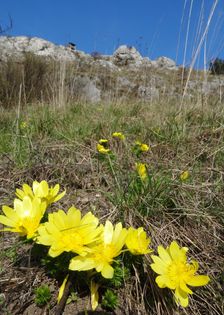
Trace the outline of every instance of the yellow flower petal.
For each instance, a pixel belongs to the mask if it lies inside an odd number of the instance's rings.
[[[93,259],[89,258],[88,258],[77,256],[73,258],[72,258],[69,265],[69,269],[71,270],[84,271],[93,269],[95,267],[95,263]]]
[[[58,256],[63,253],[65,249],[63,248],[59,248],[55,249],[51,247],[49,250],[48,255],[54,258]]]
[[[60,286],[59,293],[57,299],[57,303],[59,303],[63,295],[65,288],[65,286],[67,282],[69,275],[70,274],[68,274],[63,281],[62,285]]]
[[[98,290],[100,285],[96,283],[93,281],[91,281],[90,286],[91,298],[91,302],[92,310],[95,311],[98,305],[99,295]]]
[[[8,218],[8,217],[1,215],[0,216],[0,223],[7,226],[13,227],[15,225],[15,221],[13,221],[13,220]]]
[[[150,265],[153,270],[154,271],[158,274],[164,274],[167,270],[167,264],[157,256],[153,255],[151,255],[152,260],[153,258],[154,263]]]
[[[6,217],[7,216],[11,221],[16,222],[18,220],[18,216],[14,209],[11,208],[7,206],[3,206],[2,209]]]
[[[104,229],[104,234],[103,232],[104,238],[104,243],[107,244],[111,243],[113,236],[113,232],[114,232],[112,223],[110,221],[106,221]],[[122,229],[122,226],[121,227]]]
[[[60,189],[60,185],[58,184],[56,184],[52,189],[52,193],[54,196],[57,195]]]
[[[109,264],[105,264],[101,272],[103,277],[107,279],[112,279],[114,274],[114,270]]]
[[[25,195],[24,191],[20,189],[16,189],[16,196],[20,199],[22,200],[23,199]]]
[[[32,190],[30,186],[26,184],[23,184],[22,188],[23,187],[24,194],[30,196],[30,197],[34,195],[33,194]]]
[[[187,282],[188,285],[193,286],[202,286],[207,285],[210,280],[210,278],[208,276],[204,275],[194,275],[196,276],[192,276]]]
[[[159,275],[161,276],[156,277],[156,282],[160,288],[164,288],[167,287],[171,289],[175,289],[175,285],[168,276],[164,275]]]
[[[175,291],[175,297],[176,303],[181,305],[183,307],[187,307],[189,303],[189,301],[188,294],[183,291],[182,291],[178,286]]]
[[[66,190],[64,191],[58,195],[54,198],[53,202],[56,202],[63,198],[66,193]]]
[[[165,263],[169,263],[171,262],[171,258],[167,251],[163,246],[159,245],[158,248],[158,252],[160,257]]]
[[[174,258],[174,260],[177,259],[180,253],[180,248],[176,241],[173,241],[170,246],[169,249],[170,254],[173,260]]]
[[[182,281],[184,280],[180,281],[180,286],[181,290],[187,293],[188,294],[192,294],[193,293],[192,290],[189,289],[184,281]]]

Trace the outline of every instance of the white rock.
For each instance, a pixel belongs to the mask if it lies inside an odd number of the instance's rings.
[[[126,66],[130,64],[132,64],[141,63],[143,59],[139,52],[137,51],[135,47],[124,45],[122,45],[114,52],[113,57],[113,61],[116,65],[121,66]]]
[[[42,56],[50,57],[57,60],[71,61],[77,59],[75,52],[72,51],[63,46],[56,45],[50,42],[40,38],[35,37],[31,38],[24,36],[13,37],[5,36],[0,36],[0,59],[5,61],[12,57],[18,60],[22,60],[25,53],[29,52],[37,55]]]
[[[74,80],[73,86],[74,92],[77,96],[91,103],[95,103],[100,102],[101,98],[101,90],[97,88],[95,81],[96,80],[91,80],[89,77],[85,76],[84,77],[78,76],[79,77],[75,77]]]
[[[139,98],[140,98],[146,101],[156,99],[160,98],[159,97],[159,91],[156,87],[152,86],[139,86],[137,94]]]
[[[159,57],[155,62],[156,66],[160,67],[161,68],[171,69],[174,70],[178,69],[176,65],[175,61],[169,58],[162,56],[163,57]]]

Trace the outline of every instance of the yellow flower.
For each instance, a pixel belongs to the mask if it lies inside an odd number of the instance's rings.
[[[99,144],[104,145],[108,143],[108,140],[106,139],[101,139],[97,142],[99,142]]]
[[[104,146],[98,143],[97,146],[97,151],[100,153],[104,154],[108,154],[110,151],[111,150],[104,147]]]
[[[9,228],[5,228],[4,231],[9,231],[17,233],[22,236],[26,236],[28,240],[29,239],[34,237],[39,226],[42,218],[46,209],[46,204],[41,202],[40,198],[35,197],[32,199],[26,195],[23,199],[24,200],[14,199],[14,208],[13,208],[7,206],[3,206],[2,209],[5,215],[0,215],[0,222],[4,225],[9,226]]]
[[[203,286],[207,284],[210,280],[208,276],[204,275],[195,275],[198,269],[198,261],[193,261],[188,264],[186,255],[188,248],[184,247],[180,248],[176,241],[173,241],[170,246],[166,249],[162,246],[158,246],[158,250],[159,256],[151,256],[154,263],[150,266],[159,276],[156,277],[156,282],[161,289],[166,287],[172,290],[176,290],[174,292],[176,303],[184,307],[188,306],[189,302],[188,295],[193,293],[191,289],[189,289],[187,285],[194,286]]]
[[[187,171],[182,172],[180,176],[181,181],[183,181],[187,180],[190,176],[190,175],[189,171],[185,170]]]
[[[139,142],[141,141],[136,141],[135,143],[140,150],[140,151],[145,152],[149,151],[150,150],[150,146],[146,144]]]
[[[57,303],[59,303],[64,293],[65,287],[66,284],[69,276],[69,274],[68,274],[63,281],[63,282],[59,289],[59,293],[57,299]]]
[[[27,184],[23,184],[23,189],[16,189],[16,195],[19,199],[23,200],[25,196],[29,196],[32,200],[35,196],[36,197],[40,198],[42,202],[46,202],[46,206],[47,206],[59,200],[64,196],[66,192],[65,191],[59,194],[58,194],[60,187],[59,183],[58,185],[57,183],[54,187],[49,187],[48,182],[44,180],[40,182],[36,181],[33,182],[32,188],[28,185]]]
[[[152,250],[148,248],[151,241],[149,237],[148,239],[145,231],[144,231],[142,227],[135,229],[132,227],[131,226],[128,230],[128,232],[126,240],[126,245],[129,251],[134,255],[141,255],[150,253]]]
[[[138,161],[135,165],[136,167],[136,171],[137,169],[138,174],[142,181],[145,181],[146,180],[148,176],[147,169],[147,165],[144,163],[138,163]]]
[[[71,259],[69,269],[74,270],[82,271],[89,270],[95,268],[97,272],[101,272],[102,276],[105,278],[113,278],[114,273],[114,269],[111,265],[113,262],[115,257],[119,256],[125,243],[125,241],[127,234],[127,229],[123,228],[121,223],[118,223],[114,228],[110,221],[106,221],[103,232],[102,237],[101,243],[100,243],[92,248],[92,252],[85,257],[77,256]]]
[[[102,233],[102,226],[98,227],[99,220],[89,211],[82,219],[80,210],[76,209],[75,207],[71,207],[66,214],[64,211],[60,210],[56,212],[50,213],[48,217],[48,221],[40,226],[38,230],[39,235],[37,239],[38,243],[43,245],[50,246],[49,253],[50,257],[55,257],[59,255],[63,252],[73,252],[78,254],[84,256],[91,251],[88,246],[92,243],[98,240],[100,233]]]
[[[98,290],[100,285],[96,283],[92,280],[91,281],[90,286],[91,298],[91,302],[92,310],[95,311],[98,305],[99,297],[99,295]]]
[[[111,137],[118,138],[121,140],[125,140],[125,137],[123,133],[119,132],[115,132],[111,135],[113,136]]]

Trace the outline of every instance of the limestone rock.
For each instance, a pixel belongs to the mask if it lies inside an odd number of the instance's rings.
[[[46,40],[39,38],[35,37],[31,38],[24,36],[13,37],[5,36],[0,36],[0,60],[5,61],[13,57],[14,59],[19,61],[23,59],[25,53],[32,53],[36,55],[41,56],[50,57],[57,60],[64,60],[71,61],[76,59],[75,51],[72,51],[63,46],[56,45]]]
[[[120,69],[114,64],[110,61],[109,60],[99,59],[101,60],[96,60],[95,63],[96,64],[101,66],[102,67],[112,71],[120,71]]]
[[[91,103],[95,103],[100,102],[101,98],[101,91],[96,85],[96,80],[92,80],[88,77],[86,76],[80,77],[82,76],[78,76],[74,78],[74,82],[73,86],[74,92],[78,97],[83,99]]]
[[[160,68],[170,69],[172,70],[176,70],[179,68],[176,65],[175,61],[169,58],[162,56],[163,57],[159,57],[154,63],[154,65],[155,65]]]
[[[114,52],[113,57],[113,63],[119,66],[126,66],[132,64],[138,64],[142,63],[143,58],[142,57],[135,47],[124,45],[122,45]]]
[[[181,70],[172,59],[165,57],[160,57],[156,60],[151,60],[147,57],[142,57],[135,47],[124,45],[120,46],[112,55],[104,55],[100,53],[92,53],[91,55],[76,49],[76,45],[70,42],[68,46],[57,45],[49,41],[35,37],[19,36],[15,37],[5,36],[0,36],[0,72],[2,76],[2,80],[7,80],[7,66],[4,61],[11,60],[16,62],[15,67],[18,67],[19,71],[23,68],[17,64],[17,61],[22,64],[25,59],[26,53],[31,53],[44,59],[47,63],[51,59],[61,62],[58,67],[51,69],[56,74],[52,78],[57,86],[61,77],[60,69],[64,69],[64,85],[65,91],[69,93],[71,98],[75,97],[83,99],[91,103],[95,103],[105,100],[105,101],[117,99],[132,99],[136,97],[142,100],[149,101],[163,97],[177,97],[181,96],[182,87],[177,73],[176,86],[171,86],[169,78],[169,71]],[[208,80],[201,81],[191,78],[188,83],[187,96],[194,95],[198,93],[206,95],[223,95],[224,91],[224,81],[223,77],[218,77],[213,76],[208,78]],[[48,77],[43,75],[43,80],[48,80]]]
[[[160,98],[159,97],[159,90],[154,86],[139,86],[137,94],[137,96],[141,99],[145,101],[149,101]]]

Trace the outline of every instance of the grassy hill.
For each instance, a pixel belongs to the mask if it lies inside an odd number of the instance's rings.
[[[152,260],[150,254],[128,261],[124,258],[120,265],[120,283],[116,285],[113,281],[102,283],[99,290],[100,296],[98,311],[94,314],[186,314],[192,315],[207,314],[218,315],[224,312],[223,296],[224,236],[224,193],[223,167],[224,163],[224,114],[222,97],[217,92],[207,97],[197,89],[194,96],[181,99],[182,88],[177,73],[156,73],[157,78],[171,83],[166,86],[177,90],[179,97],[165,93],[155,100],[141,102],[131,92],[127,98],[114,97],[96,104],[92,104],[69,96],[60,76],[52,77],[39,61],[34,65],[31,61],[32,67],[24,73],[25,86],[14,74],[22,75],[18,69],[21,65],[8,64],[8,76],[12,68],[11,77],[5,78],[2,73],[1,88],[0,141],[0,204],[12,206],[16,188],[21,187],[25,183],[32,185],[33,181],[47,180],[50,185],[60,184],[66,195],[57,203],[50,206],[50,212],[60,209],[67,211],[72,204],[84,213],[90,211],[104,223],[109,220],[113,223],[122,222],[123,226],[143,227],[151,241],[150,246],[156,256],[158,244],[166,247],[175,239],[179,245],[189,247],[188,257],[199,262],[199,274],[208,274],[211,280],[207,286],[194,289],[187,309],[175,304],[171,290],[159,288],[155,282],[156,274],[150,267]],[[39,252],[32,242],[19,238],[15,233],[3,232],[0,236],[0,304],[3,314],[55,314],[57,293],[63,279],[67,270],[57,270],[53,261],[43,252]],[[90,295],[85,276],[76,273],[64,314],[91,314]],[[45,284],[50,288],[50,296],[47,302],[40,307],[37,301],[39,296],[36,289]],[[98,141],[103,138],[109,141],[110,155],[98,153],[96,148]],[[136,169],[136,162],[146,163],[147,169],[147,182],[143,182]],[[135,141],[140,141],[150,146],[150,150],[139,155],[133,150]],[[114,76],[105,72],[104,83],[113,85]],[[125,136],[124,142],[111,136],[115,132],[122,132]],[[204,74],[196,72],[192,74],[200,85]],[[106,292],[108,288],[112,291],[112,298],[117,297],[116,303],[112,301]],[[186,170],[190,174],[185,178],[181,176]],[[45,82],[51,82],[47,87]]]

